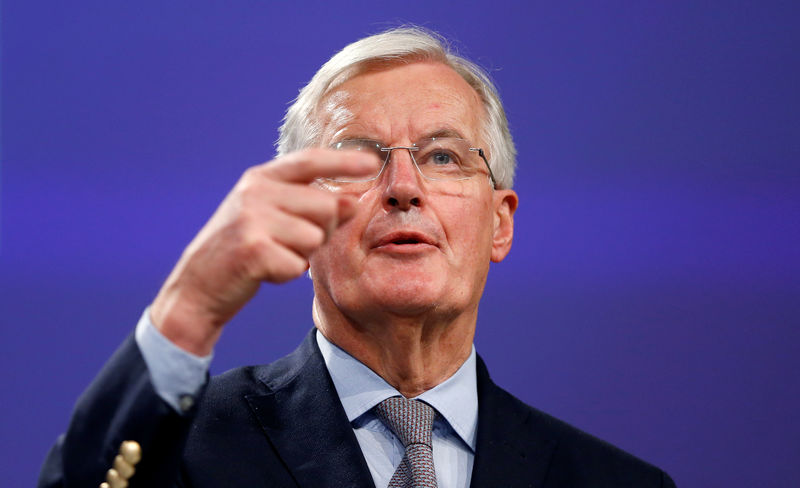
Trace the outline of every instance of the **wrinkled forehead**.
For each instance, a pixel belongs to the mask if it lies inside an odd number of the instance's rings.
[[[485,117],[485,108],[477,92],[456,71],[442,63],[433,61],[395,62],[370,63],[350,72],[347,77],[340,77],[335,85],[322,99],[315,113],[316,122],[320,130],[319,144],[325,145],[343,137],[354,136],[375,138],[389,144],[397,142],[394,138],[407,139],[419,138],[445,129],[454,131],[474,144],[482,144],[482,124]]]

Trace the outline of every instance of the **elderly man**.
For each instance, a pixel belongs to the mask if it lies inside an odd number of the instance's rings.
[[[496,90],[480,68],[450,52],[438,36],[419,29],[395,29],[350,44],[321,68],[288,111],[275,160],[248,170],[188,247],[134,331],[79,400],[69,428],[49,454],[40,476],[40,486],[165,486],[394,487],[543,486],[642,487],[675,486],[664,472],[526,405],[493,384],[473,345],[478,309],[490,262],[502,261],[511,248],[517,196],[512,189],[515,151]],[[295,352],[271,365],[241,368],[207,381],[209,357],[225,325],[254,294],[262,282],[280,283],[299,277],[309,269],[314,283],[313,330]]]

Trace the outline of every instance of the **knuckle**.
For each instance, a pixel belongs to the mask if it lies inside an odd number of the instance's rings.
[[[275,179],[274,173],[276,160],[249,167],[243,173],[239,183],[244,186],[251,187],[257,186]]]
[[[234,258],[237,262],[242,263],[246,269],[250,270],[250,274],[259,274],[256,270],[263,257],[267,252],[269,245],[262,240],[251,236],[245,236],[236,250]]]
[[[251,184],[260,178],[262,173],[263,173],[264,167],[260,166],[251,166],[244,171],[240,180],[243,183],[247,184]]]
[[[258,179],[255,175],[255,173],[248,173],[246,172],[236,185],[235,192],[243,197],[253,193],[258,183]]]
[[[257,198],[258,200],[259,193],[252,184],[247,184],[241,188],[238,200],[239,206],[237,210],[237,217],[246,222],[252,219],[254,210],[258,205]]]
[[[249,204],[252,199],[244,194],[240,200],[240,204],[236,210],[232,218],[232,227],[238,239],[246,244],[251,237],[252,230],[254,226],[256,218],[253,206]]]

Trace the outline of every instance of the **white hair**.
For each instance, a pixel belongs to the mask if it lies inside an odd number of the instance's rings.
[[[490,163],[498,188],[512,188],[516,163],[516,152],[505,113],[496,88],[487,73],[476,64],[456,54],[451,48],[447,40],[438,34],[419,27],[400,27],[367,37],[350,44],[336,54],[320,68],[307,85],[301,89],[298,96],[285,115],[277,145],[278,155],[317,145],[322,129],[316,119],[315,114],[324,97],[337,86],[358,73],[358,68],[375,63],[390,63],[406,61],[436,61],[447,65],[459,74],[478,94],[486,110],[482,131]]]

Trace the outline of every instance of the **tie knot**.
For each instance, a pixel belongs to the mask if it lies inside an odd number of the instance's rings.
[[[432,426],[435,413],[433,408],[427,404],[416,400],[411,400],[401,397],[392,397],[383,401],[375,407],[375,413],[398,437],[405,447],[414,444],[423,444],[431,448]]]

